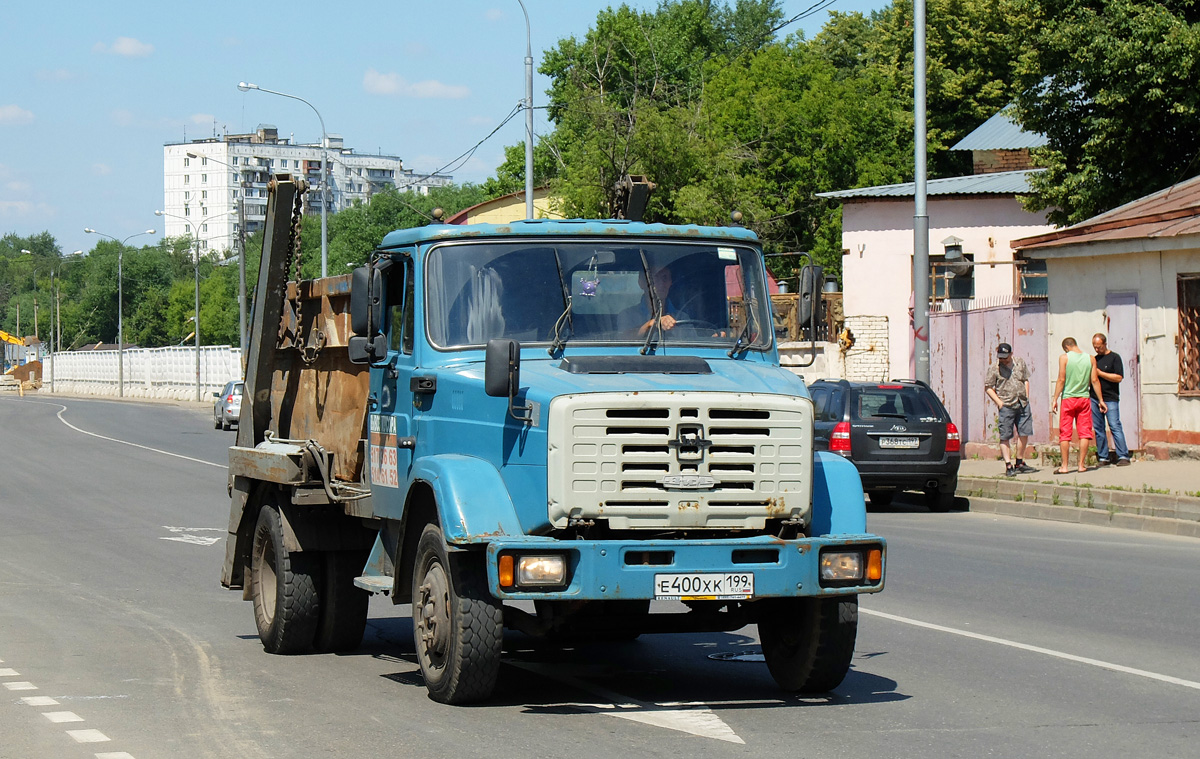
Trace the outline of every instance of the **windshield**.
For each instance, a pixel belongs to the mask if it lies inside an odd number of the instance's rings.
[[[761,254],[752,247],[710,243],[636,242],[618,239],[597,241],[473,243],[443,244],[432,250],[427,263],[427,322],[431,343],[441,348],[479,347],[494,338],[510,338],[525,343],[571,347],[598,343],[660,346],[681,345],[760,350],[769,348],[771,337],[770,304],[762,274]]]

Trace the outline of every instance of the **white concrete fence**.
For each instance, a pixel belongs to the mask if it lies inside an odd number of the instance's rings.
[[[192,346],[124,350],[124,396],[196,401],[196,348]],[[45,357],[42,387],[47,390],[78,395],[118,396],[118,351],[64,352]],[[201,346],[200,351],[200,401],[211,402],[213,393],[221,390],[226,382],[242,378],[241,349],[228,346]]]

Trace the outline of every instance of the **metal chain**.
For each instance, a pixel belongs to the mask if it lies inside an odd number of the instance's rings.
[[[307,188],[304,184],[300,184],[294,200],[288,243],[288,257],[286,267],[291,279],[296,282],[295,317],[295,332],[293,338],[293,344],[299,351],[305,363],[312,363],[315,359],[315,354],[310,355],[310,351],[306,350],[301,337],[303,310],[300,288],[300,283],[302,278],[301,267],[302,213],[304,195]]]

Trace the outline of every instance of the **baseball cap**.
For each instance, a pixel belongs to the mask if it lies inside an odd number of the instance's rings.
[[[1010,344],[1006,343],[1000,343],[997,348],[997,356],[1001,358],[1006,358],[1012,354],[1012,348]]]

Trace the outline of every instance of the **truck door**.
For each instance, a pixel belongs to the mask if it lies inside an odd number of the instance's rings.
[[[407,258],[391,270],[387,289],[388,299],[388,352],[385,360],[371,367],[371,405],[369,423],[369,453],[371,465],[371,486],[374,511],[378,516],[401,517],[413,452],[413,394],[410,384],[415,368],[413,345],[415,294],[412,259]]]

